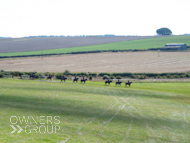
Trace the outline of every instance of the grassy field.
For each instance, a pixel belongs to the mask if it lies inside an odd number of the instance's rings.
[[[152,38],[148,39],[136,40],[121,42],[112,43],[96,45],[88,46],[77,47],[69,48],[64,48],[48,50],[33,51],[25,52],[6,53],[0,53],[0,56],[16,56],[28,55],[32,55],[51,54],[67,53],[76,52],[86,51],[109,50],[126,50],[133,49],[131,50],[137,49],[141,49],[158,48],[162,47],[167,43],[186,43],[189,47],[190,43],[190,36],[188,35],[184,36],[177,36],[158,38]]]
[[[87,81],[87,84],[74,83],[67,81],[66,83],[54,82],[38,81],[11,79],[0,79],[0,142],[17,142],[21,143],[30,142],[78,142],[91,142],[89,143],[98,142],[104,143],[109,142],[172,142],[190,142],[189,132],[190,133],[190,83],[133,83],[130,88],[125,88],[124,85],[117,87],[113,84],[105,87],[103,82],[93,82]],[[41,124],[47,120],[46,117],[58,117],[59,121],[56,124],[54,119],[54,124],[59,125],[56,132],[46,132],[45,127],[50,127],[53,123],[49,121],[45,124]],[[42,116],[43,118],[42,122],[30,122],[30,124],[25,124],[16,120],[18,117],[22,117],[27,116],[35,118]],[[24,129],[20,133],[14,132],[13,134],[13,128],[9,125],[17,125]],[[34,130],[32,127],[38,126],[38,130]],[[31,130],[27,127],[31,126]]]

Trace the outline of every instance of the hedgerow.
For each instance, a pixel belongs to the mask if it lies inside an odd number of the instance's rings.
[[[82,72],[76,73],[71,73],[70,71],[66,70],[64,72],[60,73],[56,73],[48,72],[44,73],[32,72],[28,72],[10,71],[6,71],[2,70],[0,71],[0,75],[1,79],[5,74],[6,76],[10,75],[18,77],[22,75],[26,75],[30,76],[31,75],[35,75],[35,78],[40,78],[38,77],[53,75],[51,76],[56,76],[57,79],[59,79],[64,76],[74,76],[85,77],[83,76],[92,77],[102,77],[106,75],[107,76],[112,79],[120,77],[121,78],[129,78],[138,79],[155,78],[166,78],[170,79],[177,78],[190,78],[190,72],[178,73],[127,73],[129,72],[123,73],[109,73],[105,72],[99,73]]]

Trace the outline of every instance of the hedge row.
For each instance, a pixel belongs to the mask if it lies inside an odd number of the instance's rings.
[[[4,75],[6,76],[10,75],[15,76],[19,76],[26,75],[30,76],[31,75],[35,75],[36,79],[37,78],[44,76],[48,76],[49,75],[56,76],[58,80],[59,79],[64,76],[77,76],[82,77],[87,76],[92,78],[93,77],[101,77],[105,76],[111,79],[118,78],[116,79],[127,78],[141,79],[150,78],[190,78],[190,72],[184,73],[105,73],[107,72],[101,73],[93,73],[87,72],[89,73],[84,72],[76,73],[72,73],[67,70],[61,73],[52,73],[48,72],[44,73],[30,72],[25,72],[11,71],[7,71],[1,70],[0,73],[0,77],[1,79]]]
[[[136,49],[132,50],[128,49],[129,50],[102,50],[88,51],[81,51],[77,52],[65,53],[59,53],[45,54],[30,55],[22,55],[18,56],[20,55],[14,56],[0,56],[0,58],[12,58],[27,57],[31,57],[46,56],[58,55],[71,54],[79,54],[94,53],[109,52],[132,52],[145,51],[149,51],[146,49]]]
[[[62,73],[53,73],[49,72],[43,73],[31,72],[27,72],[11,71],[7,71],[1,70],[0,73],[0,78],[2,78],[4,76],[8,76],[10,75],[15,76],[19,76],[21,77],[23,75],[29,76],[31,75],[35,75],[35,78],[38,78],[42,76],[50,76],[48,75],[56,76],[57,79],[59,79],[64,76],[76,76],[85,77],[83,76],[95,77],[99,75],[96,73],[88,73],[84,72],[76,73],[72,73],[67,70]]]
[[[31,57],[46,56],[58,55],[71,54],[79,54],[94,53],[109,52],[132,52],[147,51],[156,51],[161,49],[159,48],[151,48],[147,49],[131,49],[115,50],[102,50],[86,51],[71,52],[69,53],[59,53],[45,54],[29,55],[22,55],[18,56],[20,55],[14,56],[0,56],[0,58],[9,58],[24,57]],[[190,48],[190,46],[187,46],[187,48]]]
[[[190,72],[186,72],[188,73],[100,73],[99,76],[103,76],[105,75],[110,76],[110,78],[116,77],[121,78],[133,78],[138,79],[153,78],[189,78],[190,76]]]

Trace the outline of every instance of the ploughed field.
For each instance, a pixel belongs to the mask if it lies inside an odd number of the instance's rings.
[[[9,143],[10,142],[20,143],[31,142],[60,142],[74,143],[72,142],[82,143],[86,142],[95,143],[99,142],[103,143],[112,142],[126,142],[130,143],[139,142],[190,142],[189,134],[190,130],[190,83],[132,83],[131,87],[116,87],[112,82],[110,86],[104,86],[104,82],[93,82],[87,81],[87,84],[73,83],[67,80],[65,83],[29,80],[7,79],[0,79],[0,141]],[[36,119],[40,117],[40,121]],[[55,124],[57,128],[54,128]]]
[[[164,37],[162,36],[119,36],[103,37],[94,36],[90,37],[55,37],[27,38],[14,38],[0,39],[0,53],[5,53],[20,52],[33,51],[46,50],[55,49],[66,48],[77,47],[86,46],[103,44],[110,43],[126,41],[137,40],[144,39],[155,38]]]
[[[0,59],[0,69],[8,71],[28,71],[35,72],[33,71],[40,72],[62,72],[68,70],[71,72],[121,72],[144,73],[142,72],[151,73],[177,72],[186,72],[190,71],[190,52],[122,52],[118,53],[107,53],[85,54],[79,54],[54,56],[40,57],[17,58],[13,59]]]

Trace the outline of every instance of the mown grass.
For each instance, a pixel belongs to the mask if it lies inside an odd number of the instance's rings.
[[[134,40],[130,41],[120,42],[106,44],[87,46],[80,47],[66,48],[58,49],[46,50],[36,51],[24,52],[6,53],[0,53],[0,56],[18,56],[29,55],[33,55],[52,54],[59,54],[76,52],[93,51],[113,50],[126,50],[143,49],[158,48],[162,47],[167,43],[184,43],[188,45],[189,47],[190,43],[190,36],[188,35],[184,35],[186,36],[176,36],[159,38],[155,38],[138,40]]]
[[[113,82],[110,86],[104,86],[104,82],[91,82],[89,81],[85,84],[77,83],[73,84],[70,80],[65,83],[40,81],[8,79],[0,79],[0,142],[12,142],[65,142],[99,142],[103,143],[110,142],[184,142],[190,142],[189,134],[190,130],[190,83],[133,83],[131,87],[127,88],[123,85],[120,87],[116,87]],[[50,134],[46,133],[42,134],[33,132],[29,134],[23,131],[20,134],[16,133],[11,134],[12,130],[10,120],[10,116],[30,116],[34,117],[43,116],[60,116],[60,123],[61,129],[55,133]],[[24,127],[23,123],[18,125]]]

